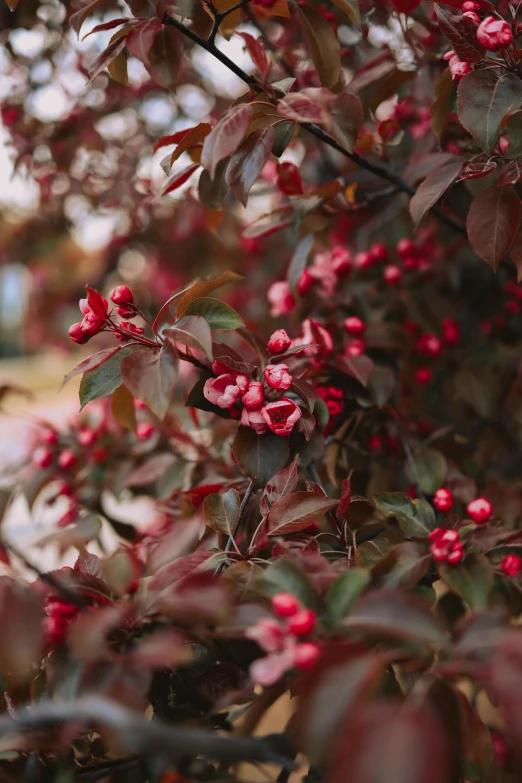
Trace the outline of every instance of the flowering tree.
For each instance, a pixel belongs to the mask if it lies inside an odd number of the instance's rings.
[[[90,86],[67,117],[43,122],[26,107],[32,82],[13,91],[1,110],[21,167],[30,165],[41,192],[42,224],[69,220],[80,193],[85,210],[120,208],[125,218],[88,287],[68,336],[76,344],[99,343],[66,377],[80,376],[81,414],[68,429],[39,426],[31,456],[12,493],[23,490],[30,507],[40,499],[68,504],[54,531],[40,543],[79,551],[75,566],[43,574],[34,560],[4,540],[1,612],[7,637],[0,651],[7,714],[0,721],[5,779],[247,780],[240,762],[265,765],[268,778],[286,782],[294,769],[307,782],[405,783],[519,780],[522,767],[521,504],[520,490],[522,241],[519,234],[522,145],[522,81],[517,3],[451,2],[336,0],[329,5],[281,0],[166,2],[97,0],[74,10],[11,0],[5,26],[49,32],[39,57],[54,69],[65,63],[90,78]],[[154,522],[137,526],[109,512],[107,496],[148,494],[158,510]],[[183,127],[146,124],[150,100],[170,91]],[[260,737],[256,727],[270,706],[291,694],[289,722],[280,733]],[[234,100],[196,64],[203,51],[243,84]],[[5,43],[9,74],[35,78],[32,62],[10,44]],[[88,550],[109,524],[121,544],[101,559]],[[71,42],[86,24],[100,45],[92,61]],[[240,40],[251,60],[244,68],[226,52],[225,39]],[[164,175],[143,175],[144,157],[159,149]],[[195,94],[206,101],[206,116],[188,122]],[[14,577],[20,560],[38,576],[30,585]],[[138,274],[128,258],[129,248],[149,260]]]

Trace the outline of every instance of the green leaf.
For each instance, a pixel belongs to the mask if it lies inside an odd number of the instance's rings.
[[[486,154],[491,154],[498,140],[502,120],[505,115],[514,108],[518,109],[522,101],[522,80],[513,73],[503,73],[491,69],[473,71],[467,74],[460,80],[458,90],[458,97],[459,119],[464,128],[474,137],[477,143]]]
[[[459,564],[453,565],[446,563],[439,563],[438,568],[439,574],[448,587],[462,598],[472,610],[479,610],[487,608],[489,595],[493,582],[493,570],[491,564],[487,558],[480,554],[471,554],[466,556],[465,560]]]
[[[313,588],[305,573],[294,561],[284,558],[280,558],[269,566],[257,580],[257,586],[264,595],[270,597],[282,592],[291,594],[297,598],[303,606],[311,607],[316,605],[317,601]]]
[[[401,529],[406,536],[424,538],[436,527],[436,519],[434,511],[427,501],[421,499],[413,500],[403,493],[395,492],[375,495],[373,499],[378,509],[387,517],[395,516]]]
[[[211,329],[234,330],[245,326],[244,322],[237,312],[227,304],[218,299],[203,297],[192,301],[185,313],[188,316],[199,316],[205,319]]]
[[[125,358],[121,366],[121,373],[123,382],[132,395],[145,403],[159,419],[163,419],[167,412],[177,378],[178,366],[179,362],[175,350],[167,340],[160,350],[154,349],[145,349]]]
[[[253,481],[254,489],[263,488],[271,478],[285,466],[289,455],[289,447],[288,438],[276,435],[270,432],[260,435],[254,432],[253,428],[240,426],[232,445],[232,451],[242,473]]]
[[[283,535],[305,529],[322,518],[327,511],[337,505],[338,501],[326,497],[322,494],[315,492],[300,491],[288,494],[278,499],[273,505],[268,513],[267,520],[270,535]]]
[[[437,489],[443,486],[447,472],[447,463],[445,457],[438,451],[434,449],[427,449],[415,456],[415,464],[422,491],[429,495],[433,495]],[[415,477],[408,463],[405,470],[410,482],[415,483]]]
[[[173,342],[203,352],[208,359],[212,360],[212,337],[209,325],[204,317],[197,315],[190,315],[186,314],[178,319],[172,327],[164,331],[164,336]]]
[[[195,300],[202,297],[206,297],[211,292],[228,283],[240,281],[244,279],[241,275],[227,270],[219,275],[209,279],[197,281],[184,291],[183,295],[179,300],[176,311],[176,314],[178,318],[184,315],[190,304]],[[162,308],[163,311],[164,307],[180,295],[174,295]]]
[[[326,601],[329,616],[334,623],[340,619],[348,615],[354,602],[370,582],[371,577],[368,571],[357,568],[351,568],[339,576],[332,584],[328,593]]]
[[[135,345],[131,345],[123,348],[117,352],[110,354],[108,359],[93,369],[84,373],[80,385],[79,394],[82,410],[87,403],[104,397],[113,393],[122,384],[121,369],[122,361],[136,352],[140,346]]]
[[[234,531],[239,517],[240,505],[240,496],[236,489],[232,488],[223,494],[213,493],[205,498],[203,506],[206,524],[213,529],[228,536],[233,536]]]

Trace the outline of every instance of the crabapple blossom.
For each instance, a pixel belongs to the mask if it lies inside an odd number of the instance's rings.
[[[275,365],[269,365],[265,368],[264,375],[265,379],[269,386],[279,391],[285,391],[289,389],[292,384],[292,377],[288,371],[288,366],[285,364],[279,364]]]
[[[284,329],[279,329],[272,334],[267,345],[269,352],[273,355],[281,354],[288,350],[291,344],[291,341],[287,333]]]
[[[513,40],[513,36],[510,25],[503,19],[496,19],[492,16],[487,16],[480,24],[477,30],[477,39],[480,45],[489,51],[496,51],[505,48],[511,44]]]
[[[295,402],[282,396],[279,400],[267,404],[261,411],[264,420],[269,429],[276,434],[282,436],[290,435],[295,424],[302,416],[302,412]]]

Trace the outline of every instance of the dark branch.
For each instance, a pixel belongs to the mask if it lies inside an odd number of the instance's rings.
[[[393,185],[401,192],[413,196],[416,190],[398,175],[382,166],[370,162],[354,152],[350,152],[346,149],[322,129],[312,123],[300,123],[300,126],[312,135],[338,152],[361,168],[388,182]],[[211,31],[208,41],[184,25],[166,12],[163,19],[164,24],[173,26],[185,36],[203,48],[214,56],[255,92],[260,93],[265,90],[256,78],[250,76],[215,46]],[[435,206],[431,210],[438,218],[442,222],[462,235],[467,236],[465,228],[444,213],[440,208]],[[241,2],[234,9],[242,6]]]

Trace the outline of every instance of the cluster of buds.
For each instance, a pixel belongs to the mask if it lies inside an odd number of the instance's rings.
[[[251,427],[257,434],[262,434],[269,430],[281,436],[287,436],[302,416],[301,408],[292,400],[284,396],[272,400],[265,395],[272,395],[276,392],[284,392],[289,390],[294,380],[287,365],[283,363],[271,363],[265,368],[262,382],[242,373],[238,373],[220,361],[215,361],[211,367],[217,377],[211,378],[206,381],[203,392],[206,399],[211,403],[223,409],[228,409],[233,418],[240,418],[242,425]],[[269,340],[273,345],[282,346],[290,342],[285,330],[280,330]]]
[[[513,33],[508,21],[488,15],[481,21],[478,15],[482,9],[480,4],[467,0],[462,5],[463,14],[476,28],[476,37],[478,44],[488,51],[495,52],[502,50],[511,45],[513,41]],[[448,61],[451,74],[453,80],[459,80],[472,70],[470,63],[460,60],[454,51],[449,51],[444,56],[444,60]]]
[[[429,539],[433,542],[430,547],[431,552],[437,562],[446,562],[452,565],[460,563],[464,557],[464,552],[458,531],[454,530],[449,530],[439,527],[429,533]]]
[[[320,646],[315,642],[308,642],[297,641],[311,635],[316,625],[317,619],[314,611],[302,607],[297,599],[290,593],[279,593],[272,598],[272,609],[279,619],[267,617],[260,620],[253,626],[246,630],[245,636],[259,645],[268,655],[255,661],[250,668],[251,679],[258,685],[269,686],[276,682],[287,672],[293,669],[307,670],[314,665],[320,654]]]
[[[116,324],[112,319],[107,300],[98,292],[91,288],[87,287],[87,297],[80,300],[79,307],[83,317],[83,321],[72,324],[69,330],[69,337],[78,344],[84,344],[94,336],[105,330],[114,332],[118,340],[123,341],[139,338],[144,332],[143,328],[130,323],[125,323]],[[127,286],[121,285],[113,289],[110,294],[110,299],[116,306],[116,311],[120,317],[126,320],[134,318],[139,312],[134,303],[134,297],[132,292]]]
[[[442,513],[446,513],[450,512],[453,507],[454,501],[453,494],[450,489],[445,488],[441,488],[436,491],[433,498],[433,504],[437,510]]]
[[[348,276],[353,267],[353,260],[349,251],[338,244],[330,250],[321,251],[314,256],[312,264],[304,269],[297,284],[297,290],[300,296],[305,296],[313,287],[319,296],[326,297],[332,296],[340,282]]]

